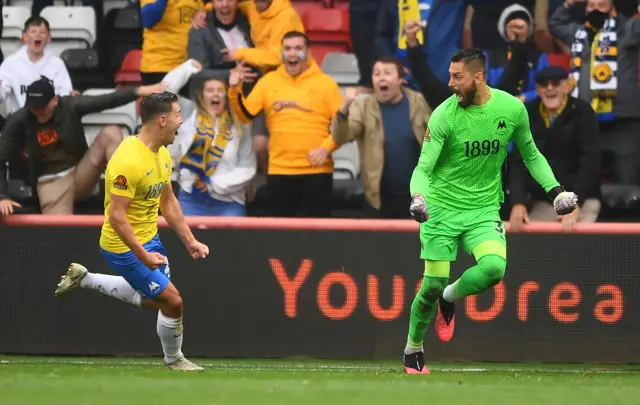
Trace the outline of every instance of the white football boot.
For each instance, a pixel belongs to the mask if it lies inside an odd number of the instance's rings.
[[[60,296],[80,287],[80,283],[83,278],[87,275],[88,271],[85,267],[79,264],[75,263],[71,263],[68,268],[65,274],[62,276],[55,292],[56,297],[60,297]]]
[[[165,367],[173,370],[186,371],[203,371],[204,369],[183,357],[183,358],[171,363],[165,363]]]

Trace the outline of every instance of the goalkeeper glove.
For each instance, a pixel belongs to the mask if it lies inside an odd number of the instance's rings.
[[[553,204],[557,214],[560,215],[566,215],[572,213],[577,207],[578,198],[576,194],[572,192],[563,191],[557,195],[553,201]]]
[[[412,197],[410,208],[410,213],[413,219],[420,223],[426,222],[429,216],[426,202],[424,198],[421,194],[416,193]]]

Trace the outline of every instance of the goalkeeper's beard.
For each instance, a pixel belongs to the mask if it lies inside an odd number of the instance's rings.
[[[462,100],[459,101],[459,105],[463,108],[465,108],[472,104],[474,100],[477,93],[478,89],[475,82],[472,83],[472,88],[466,92],[458,91],[453,91],[458,95],[462,95]]]

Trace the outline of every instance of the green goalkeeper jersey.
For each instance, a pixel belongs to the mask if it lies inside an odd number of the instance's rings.
[[[483,106],[471,105],[463,109],[458,104],[457,96],[454,94],[434,110],[429,120],[419,160],[412,177],[410,188],[411,194],[419,193],[425,196],[427,203],[456,211],[463,211],[485,208],[499,208],[504,199],[502,184],[502,169],[508,150],[509,142],[513,139],[521,154],[525,164],[534,179],[548,192],[559,185],[545,157],[538,151],[531,134],[527,110],[520,100],[501,90],[490,88],[491,96]]]

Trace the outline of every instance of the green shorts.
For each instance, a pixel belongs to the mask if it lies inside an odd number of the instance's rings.
[[[501,243],[506,253],[506,236],[505,227],[497,209],[481,209],[464,212],[457,212],[434,206],[429,206],[429,217],[427,222],[420,224],[421,258],[426,260],[443,261],[455,261],[457,256],[458,248],[460,240],[465,253],[471,254],[474,248],[479,244],[486,241],[495,241]]]

